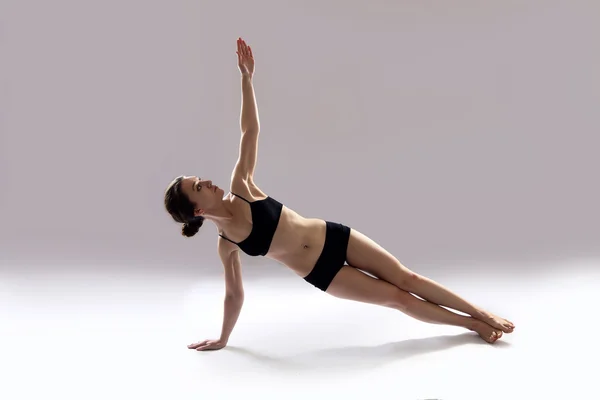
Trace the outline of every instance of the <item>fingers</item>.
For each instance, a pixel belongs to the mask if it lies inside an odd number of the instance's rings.
[[[204,340],[204,341],[191,344],[187,345],[188,349],[194,349],[198,351],[211,350],[213,350],[221,348],[223,346],[220,346],[220,342],[211,340]]]
[[[243,49],[242,42],[241,38],[238,38],[237,41],[237,52],[240,57],[243,57],[244,54]]]
[[[200,351],[215,350],[220,348],[221,347],[214,343],[207,343],[206,345],[200,346],[195,349],[196,351]]]
[[[194,344],[189,344],[187,347],[190,349],[197,349],[198,347],[205,346],[209,341],[207,340],[205,340],[201,342],[192,343]]]
[[[242,38],[238,38],[237,43],[237,51],[238,55],[244,58],[251,58],[253,57],[251,48],[246,43]]]
[[[239,47],[241,54],[245,57],[249,56],[248,55],[247,46],[244,40],[240,38],[238,38]]]

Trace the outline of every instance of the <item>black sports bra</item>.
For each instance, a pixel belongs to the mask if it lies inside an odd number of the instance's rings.
[[[251,202],[241,196],[231,192],[234,195],[249,203],[251,210],[252,221],[253,225],[250,233],[246,239],[238,243],[231,240],[220,234],[221,237],[235,244],[245,253],[251,256],[265,256],[268,252],[280,218],[283,206],[280,202],[270,197],[256,201]]]

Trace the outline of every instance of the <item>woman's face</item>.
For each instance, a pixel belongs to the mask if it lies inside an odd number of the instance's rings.
[[[185,176],[182,180],[181,185],[182,191],[187,195],[189,199],[195,206],[195,216],[201,216],[205,209],[209,209],[219,202],[223,200],[224,191],[216,185],[213,185],[211,180],[198,178],[197,176]]]

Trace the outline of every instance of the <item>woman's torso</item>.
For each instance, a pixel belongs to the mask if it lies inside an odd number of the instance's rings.
[[[266,257],[273,259],[287,266],[300,276],[304,277],[310,273],[320,255],[324,245],[326,225],[324,220],[315,218],[306,218],[284,205],[282,207],[278,223],[267,253]],[[239,243],[248,237],[253,228],[251,206],[244,199],[250,202],[261,201],[268,196],[254,184],[240,183],[232,184],[231,191],[224,200],[230,202],[234,215],[234,220],[229,226],[225,227],[225,232],[219,232],[232,241]],[[255,224],[261,224],[260,220],[256,220]]]

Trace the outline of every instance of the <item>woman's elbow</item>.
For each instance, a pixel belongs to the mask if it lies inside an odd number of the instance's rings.
[[[228,288],[225,295],[226,299],[234,302],[239,301],[243,302],[244,298],[244,292],[243,288],[239,287],[235,287],[233,288]]]

